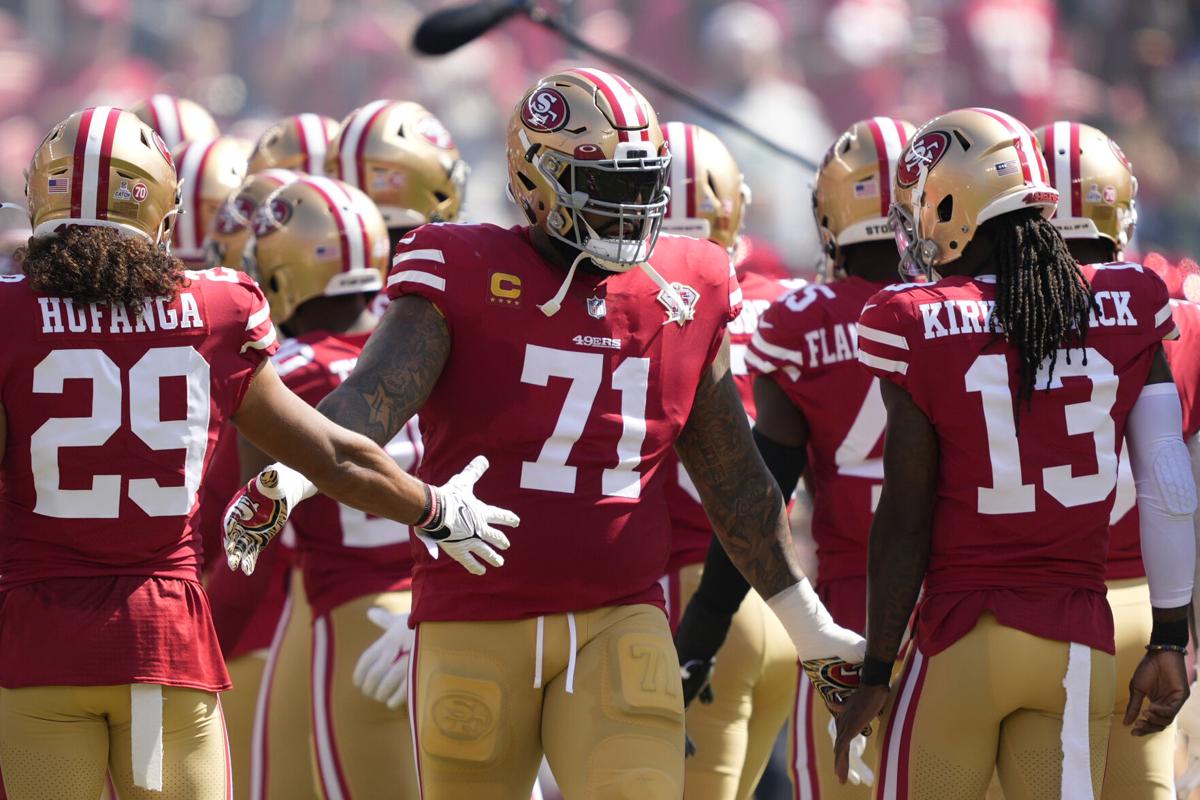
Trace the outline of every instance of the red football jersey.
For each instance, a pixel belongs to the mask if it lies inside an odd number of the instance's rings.
[[[566,271],[545,261],[531,244],[529,228],[441,224],[422,226],[399,243],[388,285],[391,298],[415,293],[432,301],[444,316],[454,345],[436,386],[419,414],[425,451],[419,475],[435,485],[445,482],[480,453],[492,463],[475,488],[486,503],[513,509],[521,518],[503,567],[475,577],[447,557],[434,559],[417,543],[413,621],[512,619],[623,604],[664,601],[658,583],[666,566],[671,541],[663,464],[691,411],[697,385],[717,353],[727,324],[740,311],[740,293],[725,250],[710,242],[663,234],[649,262],[676,290],[687,307],[681,310],[639,267],[620,274],[579,269],[556,315],[547,316],[537,307],[557,294]]]
[[[1200,431],[1200,306],[1192,302],[1172,299],[1171,303],[1174,319],[1180,334],[1178,339],[1166,342],[1164,348],[1181,401],[1183,416],[1183,438],[1188,439]],[[1123,450],[1117,493],[1117,498],[1113,513],[1114,522],[1110,529],[1109,561],[1107,579],[1112,580],[1144,577],[1146,573],[1141,559],[1139,523],[1133,477]]]
[[[883,484],[882,447],[886,418],[877,379],[857,361],[857,321],[865,303],[886,285],[854,277],[848,277],[828,284],[814,285],[789,293],[770,307],[751,346],[749,359],[754,371],[772,379],[804,414],[810,429],[807,469],[813,500],[812,535],[818,549],[818,586],[838,579],[863,577],[866,573],[866,543],[873,512]]]
[[[934,426],[940,445],[938,486],[924,598],[918,610],[918,641],[927,654],[939,653],[971,629],[982,612],[991,610],[1001,623],[1035,635],[1113,652],[1113,626],[1104,586],[1109,517],[1114,502],[1119,448],[1128,414],[1143,387],[1160,340],[1177,335],[1165,286],[1157,276],[1135,264],[1085,267],[1100,311],[1093,313],[1085,350],[1060,350],[1048,390],[1044,370],[1029,404],[1014,402],[1019,360],[1015,348],[987,327],[996,298],[995,276],[948,278],[933,284],[893,286],[872,298],[858,322],[859,358],[870,370],[906,389]]]
[[[698,491],[674,451],[668,453],[664,467],[672,477],[667,481],[666,488],[672,527],[672,551],[668,563],[668,573],[674,573],[683,566],[703,562],[713,533],[711,524],[699,500]],[[806,284],[801,280],[779,280],[751,272],[738,274],[742,294],[742,311],[729,325],[731,373],[748,415],[754,419],[753,384],[747,367],[746,352],[762,315],[770,304],[788,290]],[[683,612],[673,600],[670,604],[673,619]]]
[[[219,269],[187,273],[190,280],[174,300],[147,298],[140,320],[121,307],[86,305],[33,293],[20,275],[0,282],[0,336],[7,344],[0,356],[0,392],[8,420],[7,444],[0,475],[0,592],[0,685],[7,687],[50,685],[95,685],[149,682],[219,691],[229,685],[199,577],[201,554],[197,496],[222,425],[239,406],[256,368],[276,347],[267,304],[257,286],[242,273]]]
[[[409,527],[384,518],[373,517],[321,494],[299,505],[289,520],[295,531],[298,562],[303,574],[306,596],[316,618],[357,597],[389,591],[407,590],[411,585],[412,561]],[[367,340],[368,333],[340,335],[318,330],[284,342],[274,360],[277,370],[286,385],[307,402],[315,406],[351,373]],[[421,444],[414,419],[385,448],[403,469],[412,472],[419,460]]]

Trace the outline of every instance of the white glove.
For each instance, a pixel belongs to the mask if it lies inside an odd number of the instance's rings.
[[[863,785],[869,787],[873,786],[875,777],[872,769],[868,766],[863,757],[867,744],[867,738],[860,733],[851,740],[849,751],[848,781],[853,785]],[[832,740],[836,743],[837,730],[836,725],[836,719],[830,718],[828,730]]]
[[[777,616],[793,642],[800,660],[807,661],[836,657],[853,664],[861,663],[865,656],[865,639],[853,631],[839,626],[832,618],[817,596],[808,579],[804,579],[768,599],[767,604]]]
[[[378,606],[368,609],[367,616],[376,625],[384,630],[384,634],[368,647],[358,659],[352,677],[353,683],[368,697],[385,704],[393,711],[406,701],[409,664],[416,633],[408,625],[408,613],[392,613]]]
[[[463,470],[440,487],[430,487],[438,511],[430,526],[413,528],[424,542],[432,557],[437,558],[439,547],[471,573],[477,575],[485,574],[486,568],[477,558],[494,567],[501,567],[505,560],[492,548],[507,549],[510,544],[508,538],[492,525],[515,527],[521,523],[519,517],[511,511],[487,505],[474,496],[474,485],[490,465],[485,456],[476,456]]]
[[[1176,790],[1178,798],[1186,798],[1195,789],[1200,788],[1200,682],[1192,684],[1190,695],[1177,716],[1178,731],[1185,738],[1187,751],[1187,765],[1185,770],[1176,780]]]

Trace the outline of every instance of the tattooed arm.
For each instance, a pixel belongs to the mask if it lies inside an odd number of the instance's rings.
[[[923,581],[928,561],[932,531],[932,519],[939,455],[938,441],[932,425],[907,392],[889,381],[880,381],[882,396],[887,412],[887,424],[884,454],[884,482],[881,496],[870,530],[868,561],[868,581],[867,658],[889,663],[895,660]]]
[[[729,365],[729,343],[727,337],[717,357],[700,383],[690,416],[676,443],[676,450],[698,490],[702,503],[726,552],[751,585],[763,598],[770,598],[800,581],[804,575],[795,554],[781,492],[754,444],[745,412],[731,376]]]
[[[390,441],[422,406],[436,384],[450,352],[450,334],[443,317],[431,301],[417,296],[403,296],[388,307],[380,324],[368,341],[351,375],[318,405],[318,410],[339,425],[362,434],[382,445]]]

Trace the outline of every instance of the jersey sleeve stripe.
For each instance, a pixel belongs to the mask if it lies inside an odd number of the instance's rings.
[[[391,275],[388,279],[387,285],[390,287],[399,283],[405,282],[425,285],[440,291],[445,291],[446,283],[444,278],[430,273],[417,270],[407,270]]]
[[[858,352],[858,360],[865,365],[878,369],[897,373],[902,375],[906,374],[908,366],[907,362],[879,357],[860,349]]]
[[[268,348],[276,341],[276,331],[273,325],[262,336],[255,340],[247,342],[243,345],[240,351],[244,353],[247,349],[263,350]]]
[[[880,330],[864,325],[860,322],[857,326],[857,331],[860,338],[869,340],[884,345],[903,350],[909,350],[908,344],[904,337],[896,334]]]
[[[745,362],[756,372],[766,374],[773,372],[776,368],[774,364],[761,358],[751,349],[747,348],[744,355]]]
[[[752,338],[750,346],[765,355],[781,361],[787,361],[801,367],[805,366],[802,352],[784,348],[766,341],[757,330]]]
[[[270,308],[268,304],[264,302],[261,308],[251,314],[248,319],[245,330],[250,331],[256,328],[270,318]]]
[[[1169,302],[1161,308],[1156,314],[1155,319],[1155,326],[1157,327],[1162,325],[1172,316],[1172,309]]]
[[[739,285],[735,284],[735,288],[730,292],[729,299],[729,303],[732,308],[743,302],[743,293]]]
[[[419,249],[401,253],[397,253],[392,260],[392,266],[395,267],[404,262],[416,260],[425,260],[443,264],[445,263],[443,250],[438,249]]]

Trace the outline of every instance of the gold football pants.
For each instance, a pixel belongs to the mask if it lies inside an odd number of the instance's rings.
[[[1148,585],[1145,577],[1108,582],[1108,599],[1114,616],[1116,639],[1116,687],[1102,800],[1174,800],[1174,753],[1177,727],[1174,723],[1163,731],[1143,737],[1132,737],[1131,730],[1122,723],[1129,696],[1129,680],[1145,652],[1145,646],[1149,641],[1152,619]]]
[[[293,569],[288,598],[280,618],[264,670],[258,694],[254,724],[251,769],[251,800],[316,800],[316,769],[312,757],[312,736],[309,671],[311,644],[311,610],[305,598],[299,570]]]
[[[684,731],[681,681],[669,627],[662,611],[650,605],[631,605],[514,621],[421,623],[418,628],[409,687],[422,800],[528,800],[544,752],[565,797],[574,800],[670,800],[683,796]]]
[[[872,748],[866,752],[876,754],[877,799],[884,800],[977,800],[985,795],[993,770],[997,770],[1006,800],[1037,800],[1050,797],[1099,797],[1104,772],[1110,719],[1114,700],[1114,656],[1081,645],[1044,639],[999,624],[991,614],[983,614],[971,632],[945,650],[928,658],[913,645],[900,680],[895,682]]]
[[[713,703],[707,705],[695,700],[686,711],[686,730],[696,746],[696,753],[685,760],[685,783],[687,800],[749,800],[761,777],[779,733],[792,708],[796,687],[797,660],[795,650],[785,629],[755,590],[750,590],[734,617],[726,640],[718,653],[712,677]],[[684,566],[678,574],[680,609],[684,608],[699,585],[702,564]]]
[[[161,687],[161,791],[135,786],[135,735],[156,735],[152,729],[140,734],[133,718],[131,692],[148,688],[116,685],[84,687],[54,686],[0,690],[0,759],[7,796],[15,800],[89,800],[100,797],[109,775],[120,799],[132,800],[229,800],[231,793],[227,744],[218,695],[196,689]]]
[[[328,800],[366,800],[385,797],[415,798],[417,794],[414,759],[407,703],[394,710],[364,695],[353,683],[353,671],[360,655],[384,633],[366,617],[369,608],[379,606],[396,613],[409,611],[411,592],[389,592],[361,597],[339,606],[329,614],[313,619],[312,695],[314,742],[321,794]]]

